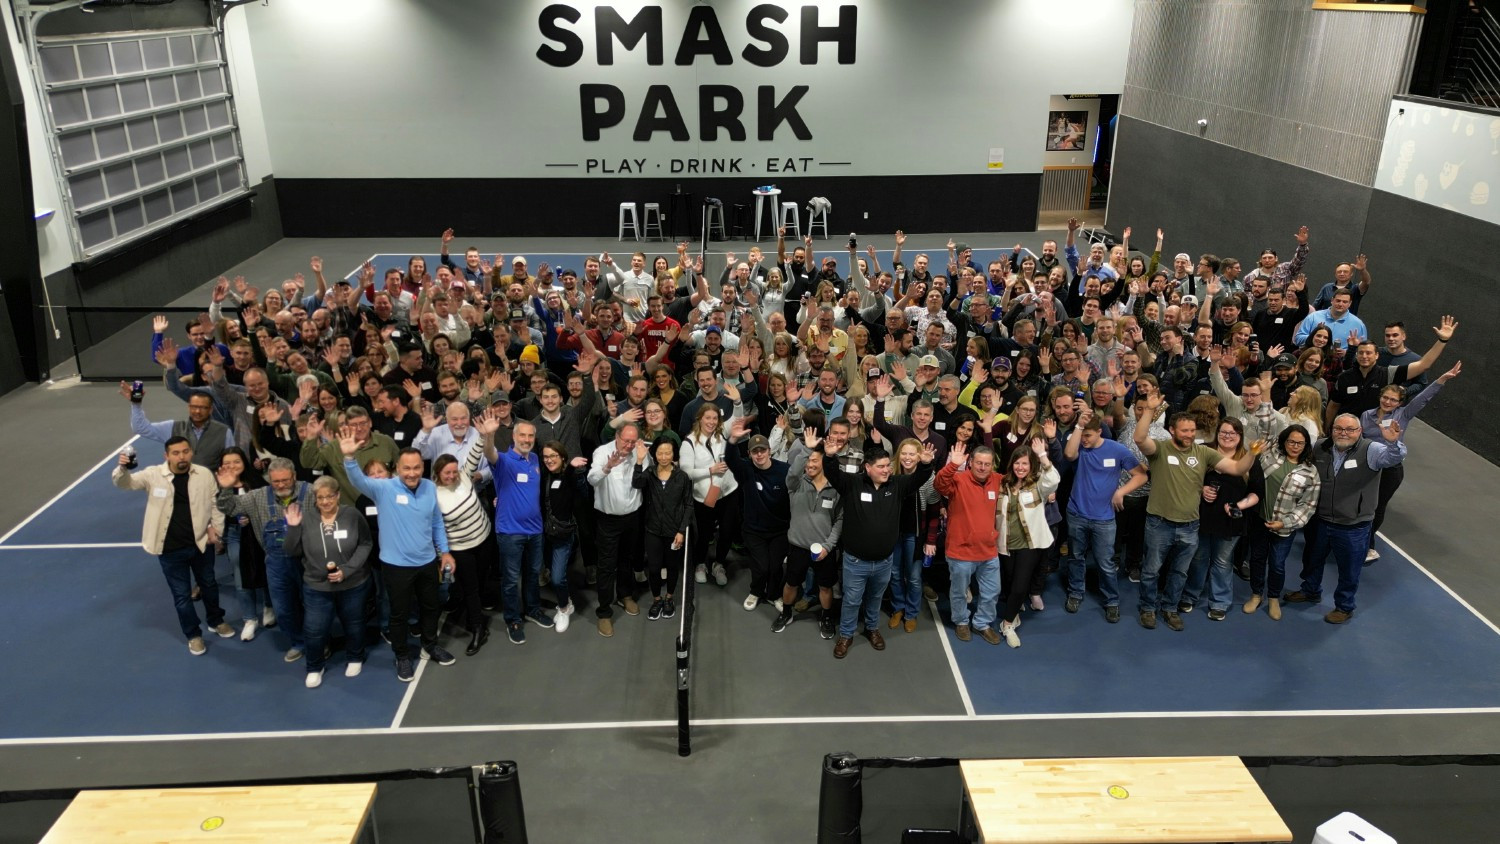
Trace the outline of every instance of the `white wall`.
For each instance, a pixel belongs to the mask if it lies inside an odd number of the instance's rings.
[[[594,3],[573,2],[583,18],[565,27],[583,38],[584,58],[571,67],[555,68],[537,58],[538,46],[557,44],[540,33],[539,14],[550,0],[496,3],[468,0],[300,0],[247,5],[233,12],[247,18],[274,171],[282,178],[584,177],[584,168],[548,168],[545,164],[645,159],[642,175],[670,177],[672,159],[739,158],[746,174],[764,174],[767,157],[851,162],[850,166],[811,165],[809,172],[825,175],[986,173],[990,148],[1005,148],[1005,172],[1040,172],[1044,162],[1043,132],[1051,93],[1121,91],[1134,5],[1130,0],[945,0],[941,3],[850,1],[857,9],[856,62],[840,66],[833,45],[823,44],[815,67],[798,63],[801,5],[788,5],[789,20],[775,25],[792,42],[788,59],[768,69],[749,64],[739,53],[751,41],[745,17],[757,0],[717,0],[712,4],[734,60],[724,67],[701,55],[689,68],[672,64],[689,9],[709,4],[662,0],[664,65],[647,66],[644,43],[627,52],[616,43],[614,65],[601,68],[594,50]],[[732,85],[745,92],[748,140],[705,142],[698,139],[698,85]],[[814,137],[799,142],[784,124],[772,142],[755,140],[756,88],[773,85],[779,99],[796,84],[810,86],[798,109]],[[648,85],[670,85],[692,138],[681,142],[659,133],[645,143],[630,139]],[[594,142],[583,141],[579,85],[614,84],[626,94],[626,120]],[[1086,59],[1068,53],[1069,33],[1088,34],[1087,44],[1116,43],[1121,48],[1089,50]],[[825,27],[839,20],[837,0],[810,0]],[[614,4],[627,20],[648,3]]]
[[[39,261],[43,277],[67,268],[75,261],[67,214],[63,207],[55,168],[49,150],[47,133],[35,88],[27,79],[22,83],[33,185],[34,202],[38,210],[51,209],[56,212],[53,219],[38,229]],[[19,73],[29,74],[30,62],[29,55],[21,43],[11,5],[7,0],[0,12],[5,19],[6,48],[11,50]]]
[[[254,57],[249,34],[245,6],[230,10],[225,20],[225,48],[246,170],[248,184],[253,187],[272,173],[272,160],[262,111],[260,91],[255,69]]]

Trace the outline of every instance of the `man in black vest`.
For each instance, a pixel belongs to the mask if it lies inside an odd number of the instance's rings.
[[[1344,624],[1355,611],[1355,596],[1370,540],[1370,526],[1377,503],[1381,471],[1401,464],[1407,453],[1398,421],[1382,429],[1382,442],[1362,438],[1359,418],[1351,414],[1341,414],[1334,419],[1330,438],[1318,446],[1313,459],[1322,483],[1318,506],[1304,554],[1301,589],[1284,595],[1285,603],[1318,603],[1321,599],[1325,560],[1331,550],[1338,568],[1338,583],[1334,596],[1335,608],[1323,618],[1330,624]]]
[[[152,422],[146,417],[140,400],[133,395],[130,382],[121,381],[120,393],[131,401],[131,430],[142,438],[164,443],[174,437],[184,437],[192,447],[192,464],[214,469],[224,451],[235,444],[233,433],[227,426],[211,418],[214,404],[212,397],[205,393],[195,393],[188,396],[188,419],[171,422]]]

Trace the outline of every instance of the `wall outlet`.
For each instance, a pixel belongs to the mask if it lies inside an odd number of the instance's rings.
[[[869,212],[867,211],[863,213],[863,219],[868,220],[869,218]]]

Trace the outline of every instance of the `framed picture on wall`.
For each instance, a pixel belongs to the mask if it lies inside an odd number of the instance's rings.
[[[1087,111],[1053,111],[1049,112],[1046,146],[1046,151],[1068,151],[1084,149],[1088,118]]]

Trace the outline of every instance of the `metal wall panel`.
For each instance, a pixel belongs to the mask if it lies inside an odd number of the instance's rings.
[[[1422,20],[1418,15],[1383,12],[1313,11],[1308,0],[1138,0],[1121,107],[1124,115],[1367,186],[1374,183],[1391,95],[1405,92]],[[1206,130],[1197,126],[1200,119],[1209,120]]]
[[[1074,210],[1086,210],[1089,206],[1093,175],[1090,168],[1043,168],[1040,207],[1041,211]]]

